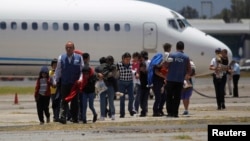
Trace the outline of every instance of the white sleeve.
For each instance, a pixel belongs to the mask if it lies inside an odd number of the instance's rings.
[[[61,77],[61,54],[58,58],[58,61],[57,66],[55,72],[55,78],[53,84],[56,84],[58,81],[59,83],[59,81]]]
[[[213,58],[210,63],[210,66],[216,66],[216,63],[215,58]]]
[[[80,76],[78,80],[81,81],[82,79],[82,70],[84,66],[84,62],[82,56],[81,57],[81,63],[82,61],[80,68]]]

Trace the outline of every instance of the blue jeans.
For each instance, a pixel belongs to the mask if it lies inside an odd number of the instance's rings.
[[[96,115],[97,114],[94,107],[94,101],[95,95],[94,91],[93,93],[87,93],[83,92],[81,93],[82,103],[82,118],[83,122],[85,120],[86,122],[87,117],[86,119],[87,108],[87,104],[89,101],[89,107],[93,114],[94,115]]]
[[[132,79],[131,81],[122,81],[120,79],[118,83],[119,87],[119,92],[124,93],[124,95],[120,97],[120,116],[123,117],[125,116],[125,94],[128,94],[129,99],[128,106],[128,110],[130,113],[133,112],[134,108],[133,104],[134,100],[133,89],[133,83]]]
[[[115,111],[114,100],[114,89],[112,85],[108,85],[108,87],[107,85],[108,89],[100,94],[100,105],[101,117],[105,117],[107,101],[106,100],[106,96],[108,97],[109,111],[110,109],[111,115],[115,115]]]
[[[135,84],[136,94],[134,102],[135,111],[138,112],[140,111],[138,111],[139,109],[139,105],[141,105],[140,101],[141,97],[141,85],[139,84]]]

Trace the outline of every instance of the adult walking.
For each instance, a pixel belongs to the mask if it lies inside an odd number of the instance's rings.
[[[181,94],[183,86],[183,83],[186,77],[190,76],[191,72],[191,68],[190,61],[189,57],[183,52],[184,50],[184,44],[182,41],[178,41],[176,45],[176,52],[172,53],[170,53],[169,58],[172,58],[173,61],[171,62],[166,62],[166,66],[168,69],[167,82],[166,86],[167,98],[167,116],[169,117],[173,117],[177,118],[178,116],[179,107],[181,99]]]
[[[117,67],[119,72],[119,77],[118,81],[119,87],[119,92],[123,93],[124,95],[120,97],[120,118],[124,118],[125,116],[125,94],[128,94],[129,101],[128,104],[128,111],[129,111],[131,116],[134,116],[132,115],[136,114],[133,104],[134,99],[133,88],[133,76],[132,69],[131,58],[131,54],[127,52],[122,55],[122,61],[117,63]]]
[[[234,60],[232,62],[233,66],[232,70],[233,80],[233,97],[239,97],[238,90],[238,82],[240,78],[240,67],[238,63]]]
[[[75,95],[71,95],[74,88],[77,88],[78,80],[79,80],[84,63],[81,55],[74,53],[74,51],[75,47],[73,42],[69,41],[68,41],[65,46],[66,53],[63,54],[58,57],[58,61],[55,73],[56,82],[61,84],[61,88],[60,90],[62,99],[61,102],[60,113],[60,117],[59,122],[63,124],[66,124],[66,120],[67,118],[66,114],[68,109],[68,102],[71,101],[70,108],[70,110],[72,118],[72,122],[74,123],[78,123],[78,105],[79,107],[78,100],[78,95],[75,91]],[[69,98],[70,96],[70,100],[69,100],[65,98]],[[61,80],[61,81],[58,80],[62,79]]]
[[[213,82],[215,90],[217,106],[217,110],[225,109],[225,96],[224,98],[225,93],[225,89],[226,75],[226,71],[223,69],[228,67],[227,66],[222,64],[222,60],[221,49],[219,48],[215,50],[215,55],[217,55],[213,58],[212,58],[209,69],[214,71],[213,76]]]

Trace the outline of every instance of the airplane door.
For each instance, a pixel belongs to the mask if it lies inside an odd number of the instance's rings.
[[[154,23],[144,23],[143,28],[143,48],[146,49],[153,50],[157,48],[157,31],[156,24]]]

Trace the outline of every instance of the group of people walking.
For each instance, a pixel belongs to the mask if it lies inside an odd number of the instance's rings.
[[[163,45],[164,53],[157,53],[150,60],[146,51],[130,53],[126,52],[122,54],[121,61],[115,63],[113,56],[100,57],[100,64],[94,68],[89,64],[90,56],[88,53],[79,54],[75,52],[75,46],[73,42],[69,41],[65,46],[66,53],[64,53],[57,58],[51,61],[51,71],[46,67],[42,67],[36,83],[35,94],[35,98],[37,105],[37,111],[40,124],[44,124],[44,113],[46,117],[46,122],[50,122],[49,104],[50,98],[52,99],[53,121],[66,124],[69,119],[74,123],[82,122],[87,124],[87,102],[93,114],[92,122],[97,122],[98,116],[94,104],[94,99],[98,93],[100,100],[100,111],[99,120],[104,120],[109,117],[112,121],[116,119],[116,110],[114,104],[115,97],[119,95],[120,105],[119,117],[123,119],[126,115],[125,100],[125,96],[128,95],[128,110],[130,117],[140,113],[140,117],[145,117],[148,113],[148,99],[151,88],[154,94],[154,103],[152,108],[154,117],[164,116],[166,110],[166,116],[177,118],[179,114],[179,106],[182,99],[185,111],[182,113],[185,115],[189,114],[188,110],[189,100],[192,94],[192,77],[195,76],[195,65],[190,59],[188,55],[184,53],[184,43],[180,41],[176,43],[176,51],[170,53],[172,45],[168,43]],[[228,66],[227,54],[226,50],[215,50],[221,54],[212,59],[210,69],[214,71],[213,76],[213,80],[215,88],[218,110],[226,108],[224,99],[226,79],[226,72],[229,71]],[[232,67],[231,71],[234,75],[234,96],[238,96],[238,89],[236,84],[239,79],[239,74],[236,63],[232,62]],[[164,111],[164,104],[166,107]]]

